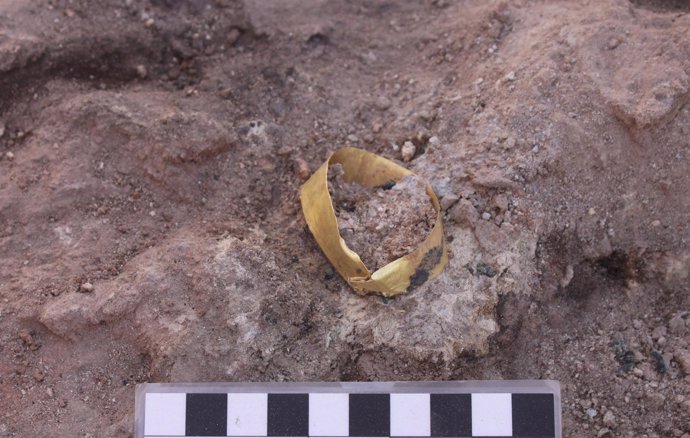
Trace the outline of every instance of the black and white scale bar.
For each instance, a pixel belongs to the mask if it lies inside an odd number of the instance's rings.
[[[152,384],[138,385],[136,397],[135,438],[220,437],[250,438],[259,437],[340,438],[350,437],[365,438],[415,438],[430,437],[447,438],[503,437],[520,438],[561,438],[560,386],[556,381],[471,381],[467,382],[287,383]]]

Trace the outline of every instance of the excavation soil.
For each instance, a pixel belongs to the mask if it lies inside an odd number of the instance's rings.
[[[406,176],[396,183],[392,181],[380,187],[368,188],[354,182],[345,182],[342,165],[336,164],[329,167],[328,175],[330,192],[337,218],[339,231],[349,248],[358,254],[367,268],[372,272],[399,258],[408,254],[424,241],[433,227],[436,214],[429,196],[426,192],[426,183],[416,175]]]
[[[690,437],[690,431],[690,52],[690,8],[684,0],[539,1],[431,0],[410,1],[248,0],[74,0],[28,1],[0,0],[0,437],[131,437],[135,386],[140,382],[509,379],[550,378],[562,382],[564,437]],[[315,243],[300,213],[299,187],[333,150],[350,144],[401,162],[432,185],[441,202],[450,261],[441,275],[395,300],[357,296],[336,274]],[[402,161],[405,142],[416,152]]]

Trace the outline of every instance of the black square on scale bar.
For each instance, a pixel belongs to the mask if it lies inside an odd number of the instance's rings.
[[[468,437],[472,435],[472,425],[471,394],[430,394],[430,403],[431,437]]]
[[[308,419],[309,411],[309,394],[268,394],[268,417],[267,432],[268,436],[294,437],[293,436],[305,437],[309,436],[309,423]]]
[[[512,410],[513,436],[519,438],[546,437],[555,436],[554,407],[554,399],[553,394],[512,394]]]
[[[349,436],[364,437],[386,437],[390,435],[390,394],[349,394]]]
[[[186,412],[185,435],[190,436],[223,436],[227,435],[227,404],[228,398],[227,394],[222,393],[212,394],[188,393],[186,396]]]

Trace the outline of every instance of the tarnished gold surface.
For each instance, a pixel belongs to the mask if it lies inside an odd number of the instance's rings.
[[[388,297],[400,294],[420,285],[442,271],[447,262],[447,252],[445,246],[439,201],[428,183],[426,189],[437,214],[434,226],[427,238],[411,253],[395,260],[372,273],[365,266],[357,253],[349,249],[340,235],[332,202],[328,189],[328,165],[339,163],[344,167],[344,179],[348,182],[355,182],[367,187],[379,186],[391,181],[398,181],[412,172],[385,158],[357,148],[346,147],[335,152],[329,158],[302,186],[300,196],[303,212],[309,228],[323,252],[338,272],[356,291],[367,293],[376,292]]]

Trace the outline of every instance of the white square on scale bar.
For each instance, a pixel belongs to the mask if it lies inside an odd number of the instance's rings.
[[[349,434],[349,394],[345,393],[309,393],[309,432],[310,436],[329,437],[347,437]]]
[[[477,437],[486,436],[498,437],[499,436],[512,436],[512,395],[509,393],[477,393],[471,395],[472,423],[472,435]]]
[[[391,436],[412,436],[417,437],[430,436],[430,394],[390,394],[390,430]]]
[[[160,436],[165,435],[185,436],[186,414],[186,393],[147,393],[145,397],[145,407],[144,434]]]
[[[228,436],[242,437],[263,436],[267,435],[267,393],[228,393],[227,416],[228,425],[227,430]]]

